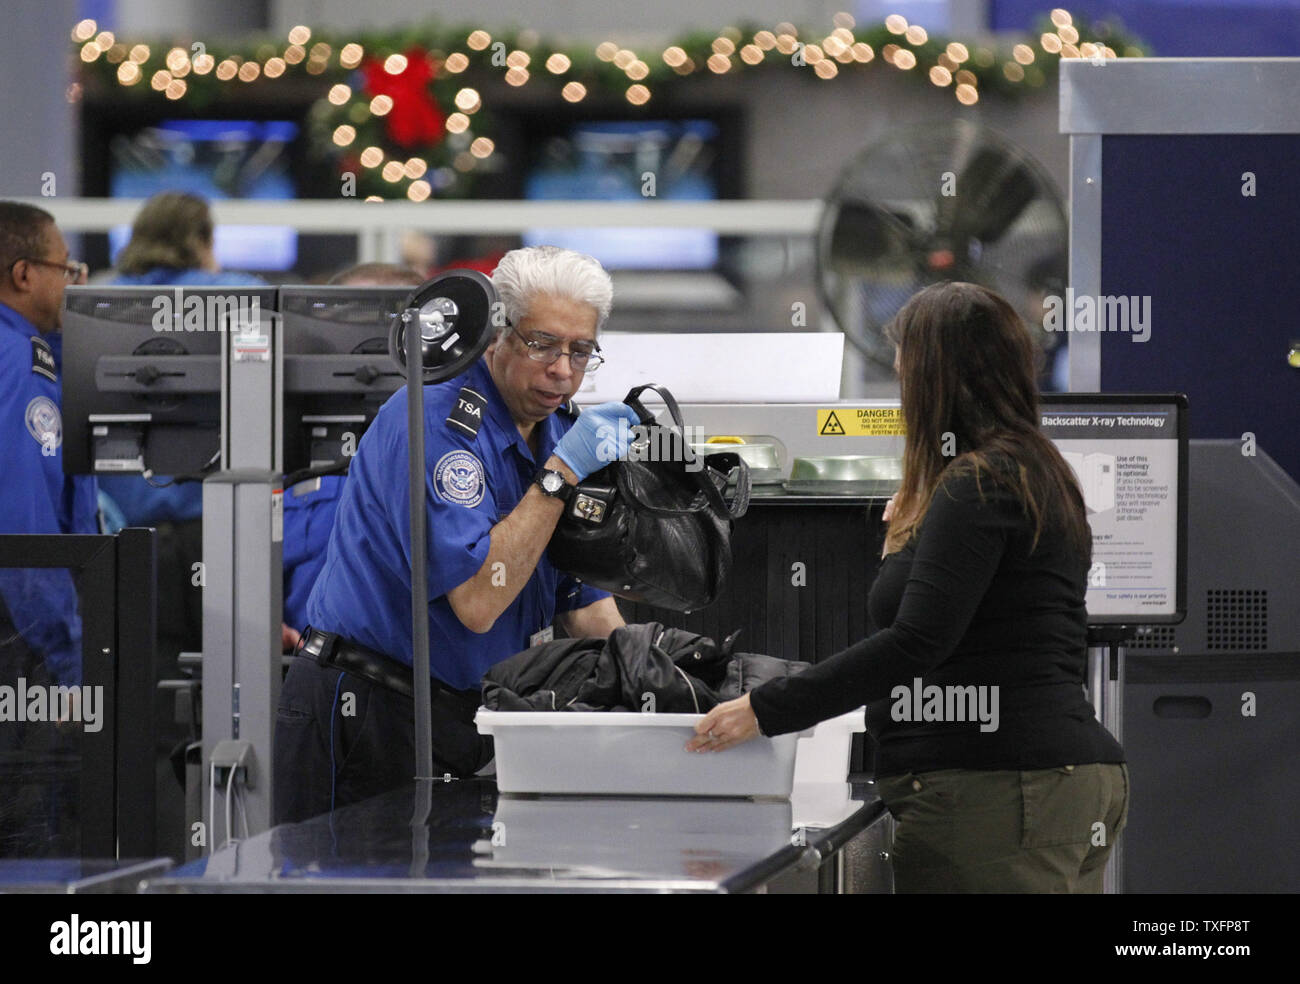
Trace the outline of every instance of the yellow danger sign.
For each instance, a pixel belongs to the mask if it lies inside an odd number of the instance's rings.
[[[902,435],[904,431],[900,408],[871,408],[840,407],[836,408],[817,409],[817,433],[822,436],[889,436]]]

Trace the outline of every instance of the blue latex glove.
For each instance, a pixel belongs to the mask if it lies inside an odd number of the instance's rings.
[[[633,436],[632,427],[641,422],[632,408],[621,402],[610,402],[583,411],[572,427],[556,445],[554,452],[574,473],[579,481],[613,461],[626,458]]]

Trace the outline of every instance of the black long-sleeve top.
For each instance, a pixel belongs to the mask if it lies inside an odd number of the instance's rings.
[[[875,772],[882,775],[952,768],[1029,770],[1074,764],[1124,762],[1123,749],[1097,721],[1083,690],[1086,667],[1086,557],[1070,547],[1059,526],[1046,525],[1032,554],[1033,522],[1014,495],[984,472],[978,484],[973,474],[946,475],[924,517],[919,533],[882,563],[867,600],[872,635],[800,674],[768,683],[750,692],[751,704],[764,735],[793,732],[867,704],[869,728],[879,743]],[[992,687],[997,686],[997,730],[982,730],[973,690],[951,691],[962,699],[950,702],[945,688],[945,714],[967,720],[907,720],[935,714],[934,692],[924,688],[986,687],[984,712],[992,711]],[[989,727],[992,715],[985,712],[982,725]]]

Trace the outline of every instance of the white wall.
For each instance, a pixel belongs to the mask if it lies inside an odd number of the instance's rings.
[[[35,196],[43,194],[43,174],[53,173],[56,197],[77,195],[79,175],[73,161],[75,108],[66,100],[69,83],[70,31],[76,22],[77,0],[12,0],[3,7],[8,29],[0,32],[0,112],[0,196]]]
[[[900,126],[959,117],[989,125],[1034,155],[1046,167],[1064,194],[1068,173],[1068,140],[1058,132],[1058,102],[1055,84],[1020,101],[986,96],[973,108],[959,107],[950,89],[942,90],[897,73],[875,71],[866,77],[838,78],[830,82],[778,73],[778,77],[745,80],[744,97],[748,109],[746,170],[750,198],[818,198],[831,189],[842,167],[859,151],[881,135]],[[932,176],[937,189],[939,175]]]
[[[208,37],[233,37],[245,32],[267,30],[271,0],[125,0],[114,0],[114,29],[122,35],[191,37],[198,41]]]
[[[489,29],[511,25],[533,28],[550,37],[595,38],[609,35],[626,43],[638,37],[657,38],[685,33],[693,29],[715,30],[733,22],[776,23],[785,21],[830,27],[833,13],[854,8],[853,0],[645,0],[639,3],[622,0],[476,0],[472,3],[424,3],[413,0],[271,0],[271,28],[282,32],[297,24],[328,26],[332,31],[420,22],[435,17],[447,24],[481,24]]]
[[[657,0],[651,3],[614,0],[478,0],[474,3],[425,3],[418,0],[226,0],[115,0],[115,27],[125,33],[227,36],[245,30],[270,30],[281,35],[297,23],[342,31],[416,23],[435,17],[446,23],[473,23],[485,25],[531,27],[547,35],[593,39],[611,36],[626,42],[639,38],[657,39],[695,29],[713,30],[738,22],[775,24],[784,20],[815,26],[830,25],[832,15],[844,9],[864,20],[880,21],[888,13],[901,12],[930,29],[966,35],[983,31],[989,0]]]

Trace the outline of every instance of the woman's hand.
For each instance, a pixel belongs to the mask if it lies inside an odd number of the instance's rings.
[[[759,736],[758,722],[750,704],[750,697],[747,693],[736,699],[722,703],[713,708],[696,726],[696,736],[685,745],[686,751],[720,751]]]

